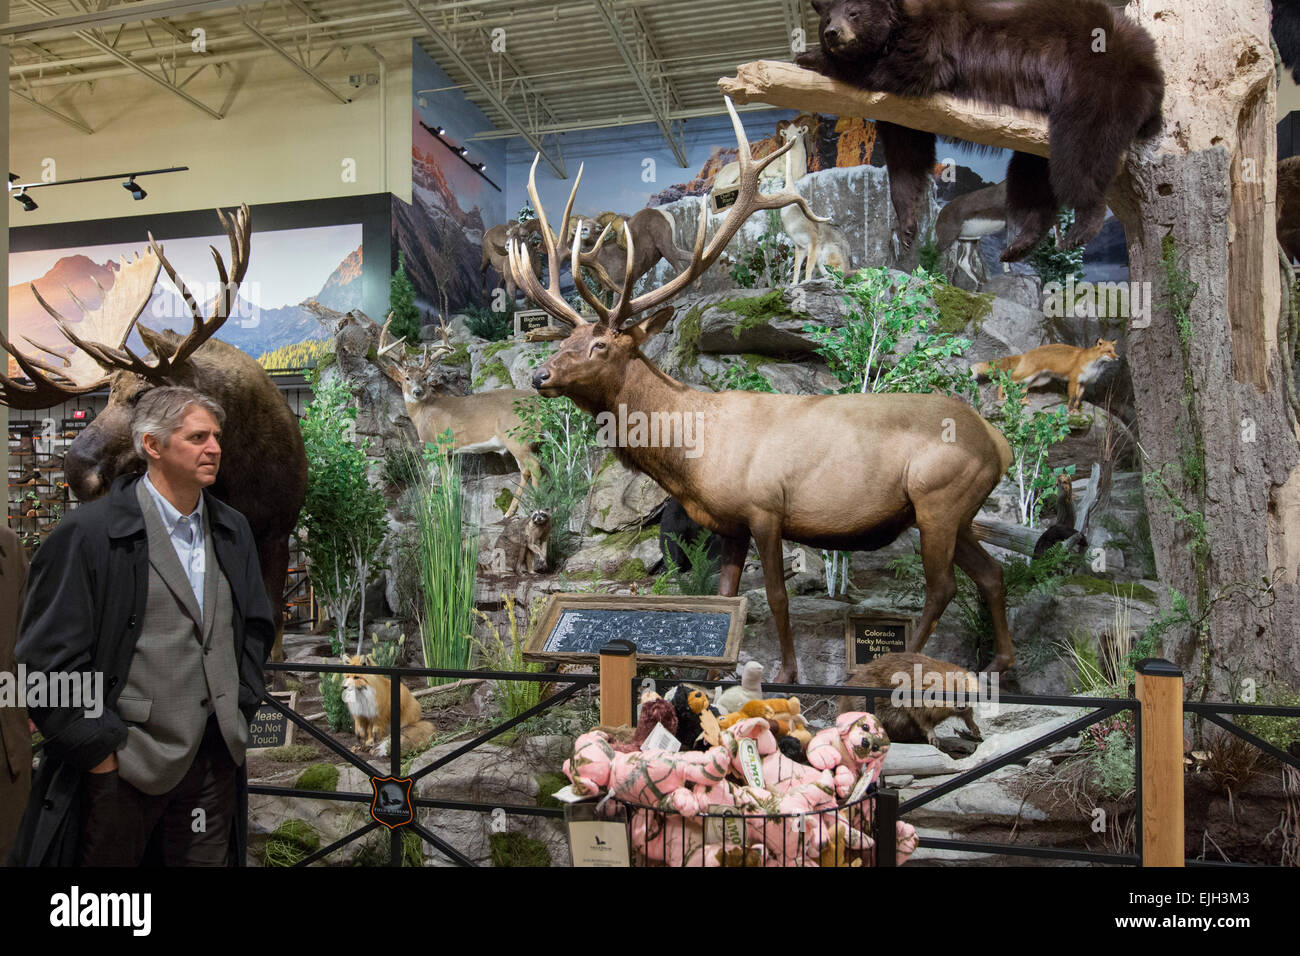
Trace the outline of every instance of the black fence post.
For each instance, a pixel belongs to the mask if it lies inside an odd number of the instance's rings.
[[[899,803],[899,794],[897,790],[881,787],[874,796],[875,811],[873,815],[875,834],[875,859],[877,867],[897,867],[897,827]]]

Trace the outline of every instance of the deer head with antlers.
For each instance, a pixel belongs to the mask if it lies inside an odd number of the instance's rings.
[[[26,353],[0,335],[0,346],[14,358],[28,381],[0,376],[0,403],[23,410],[44,409],[108,387],[108,407],[72,442],[65,455],[65,471],[71,489],[82,502],[103,495],[119,475],[144,472],[145,465],[132,448],[130,426],[135,404],[146,390],[163,385],[187,385],[214,398],[226,411],[222,465],[211,492],[246,516],[257,544],[264,582],[274,607],[282,606],[291,535],[306,493],[306,458],[299,427],[282,394],[256,359],[213,337],[231,315],[248,268],[251,222],[247,205],[232,214],[217,212],[230,243],[230,269],[216,249],[211,249],[221,289],[206,314],[150,234],[148,252],[124,262],[98,308],[91,309],[68,290],[84,316],[76,325],[54,310],[32,285],[33,294],[76,350],[70,357],[49,345],[26,340],[46,357]],[[138,323],[149,303],[159,272],[164,270],[181,294],[191,320],[188,332],[154,331]],[[137,355],[127,344],[132,330],[137,330],[154,361]],[[282,659],[277,635],[276,659]]]
[[[996,670],[1011,666],[1014,657],[1006,621],[1001,570],[972,535],[971,521],[1012,460],[1007,440],[961,400],[937,394],[909,394],[801,396],[730,391],[713,394],[695,390],[662,373],[640,349],[669,322],[674,309],[662,307],[702,275],[753,212],[796,204],[810,220],[822,222],[796,193],[785,189],[767,196],[758,189],[761,172],[793,147],[793,140],[760,161],[754,161],[740,120],[729,99],[727,105],[739,146],[740,193],[713,238],[706,243],[707,211],[703,208],[690,265],[667,284],[634,299],[631,294],[634,241],[627,230],[627,276],[612,307],[603,305],[581,279],[574,252],[577,289],[599,318],[588,323],[560,296],[558,255],[531,175],[528,190],[543,226],[551,277],[549,288],[541,286],[518,242],[509,247],[515,279],[537,305],[574,326],[574,332],[534,375],[533,386],[544,396],[566,395],[590,414],[648,421],[650,431],[627,429],[628,442],[614,449],[621,461],[650,475],[681,504],[692,519],[724,538],[720,593],[735,596],[751,536],[757,544],[782,653],[778,683],[796,679],[797,662],[790,630],[781,545],[782,538],[824,549],[873,550],[886,546],[911,525],[920,528],[927,597],[911,650],[920,650],[955,592],[954,561],[974,579],[992,611],[997,645]],[[695,424],[694,441],[685,442],[685,422]]]
[[[388,341],[391,313],[380,332],[377,361],[384,374],[401,388],[406,411],[421,442],[434,442],[450,428],[453,449],[460,454],[484,454],[490,452],[511,455],[520,471],[520,483],[504,517],[511,517],[518,508],[520,496],[529,482],[535,487],[538,483],[539,465],[530,445],[519,438],[524,424],[514,406],[517,401],[535,398],[530,390],[501,388],[463,396],[440,393],[430,387],[430,380],[440,361],[454,351],[445,321],[440,326],[440,344],[425,348],[416,365],[407,364],[404,340]]]

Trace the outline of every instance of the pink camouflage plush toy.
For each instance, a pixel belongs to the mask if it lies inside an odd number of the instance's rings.
[[[800,784],[825,784],[828,779],[835,793],[842,787],[847,794],[855,781],[852,772],[847,766],[835,769],[829,779],[823,776],[822,769],[797,763],[781,753],[775,737],[766,718],[756,717],[737,722],[723,736],[723,745],[731,756],[732,775],[745,780],[740,751],[740,741],[747,738],[754,741],[761,759],[764,784],[766,788],[779,794]]]
[[[731,757],[723,747],[715,747],[703,752],[695,751],[676,753],[661,750],[621,753],[614,750],[605,731],[595,730],[581,736],[575,742],[573,757],[564,763],[562,770],[574,784],[574,792],[580,795],[591,795],[608,789],[625,802],[675,811],[685,816],[694,816],[699,812],[700,804],[693,787],[711,788],[726,779]]]
[[[833,771],[836,775],[836,791],[841,798],[846,797],[861,776],[870,775],[869,782],[877,777],[889,748],[889,740],[874,715],[864,712],[848,712],[838,717],[834,726],[818,732],[811,740],[807,749],[807,758],[814,768]],[[847,779],[848,786],[842,786]]]

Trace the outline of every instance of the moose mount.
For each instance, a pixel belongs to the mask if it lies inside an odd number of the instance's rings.
[[[776,623],[782,657],[777,683],[795,681],[798,667],[791,634],[782,558],[782,538],[824,549],[877,550],[914,525],[920,530],[927,596],[910,651],[921,650],[956,591],[954,562],[974,580],[993,617],[996,648],[992,669],[1003,670],[1014,664],[1001,569],[973,535],[972,520],[1013,459],[1006,438],[958,399],[932,394],[866,394],[805,396],[731,391],[713,394],[696,391],[665,374],[643,353],[640,346],[666,326],[675,310],[662,307],[706,271],[753,212],[797,204],[810,220],[818,220],[799,195],[786,189],[767,196],[758,190],[761,172],[794,146],[793,140],[756,162],[733,104],[726,99],[740,151],[740,195],[707,245],[708,213],[702,208],[691,260],[687,268],[663,286],[631,298],[634,240],[625,226],[627,272],[614,306],[606,307],[583,281],[576,288],[599,318],[587,322],[560,294],[558,253],[531,175],[528,191],[540,218],[552,276],[548,289],[529,268],[526,250],[516,241],[509,245],[511,271],[530,299],[575,330],[532,378],[542,396],[567,396],[591,415],[626,411],[702,423],[695,447],[705,453],[688,456],[681,442],[614,448],[621,462],[645,472],[681,503],[689,517],[724,538],[719,593],[735,596],[751,536],[759,549],[768,601]],[[651,309],[658,309],[634,325],[627,320]],[[581,275],[574,249],[574,276]]]
[[[226,412],[221,469],[211,492],[246,517],[256,542],[263,581],[273,607],[282,609],[289,558],[289,541],[306,493],[307,461],[299,426],[283,396],[259,363],[247,354],[213,337],[230,315],[248,267],[251,219],[247,205],[232,216],[217,212],[230,243],[231,261],[229,273],[219,252],[211,249],[222,290],[206,315],[150,234],[148,252],[126,263],[96,310],[79,303],[84,317],[75,327],[43,300],[33,284],[32,292],[76,351],[71,355],[31,342],[54,361],[26,354],[0,335],[0,347],[13,356],[29,382],[0,376],[0,403],[22,410],[42,410],[108,386],[107,408],[68,446],[64,467],[72,492],[83,502],[105,495],[118,475],[143,473],[145,465],[132,448],[130,426],[134,405],[143,392],[161,385],[189,386],[215,399]],[[184,336],[170,330],[154,332],[137,321],[149,303],[161,268],[180,292],[192,317],[192,326]],[[152,364],[135,354],[126,343],[134,328],[155,358]],[[279,620],[273,659],[283,660]]]

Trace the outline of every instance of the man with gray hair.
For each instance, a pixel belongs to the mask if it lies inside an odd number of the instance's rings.
[[[32,671],[102,673],[105,699],[100,713],[60,706],[32,708],[32,717],[46,738],[45,754],[12,861],[20,865],[135,866],[147,861],[168,865],[241,866],[246,789],[244,761],[250,719],[265,692],[263,667],[276,631],[247,520],[210,494],[221,463],[222,408],[209,398],[189,388],[161,387],[145,392],[132,419],[132,441],[147,473],[119,476],[107,496],[72,510],[34,557],[17,656]]]

